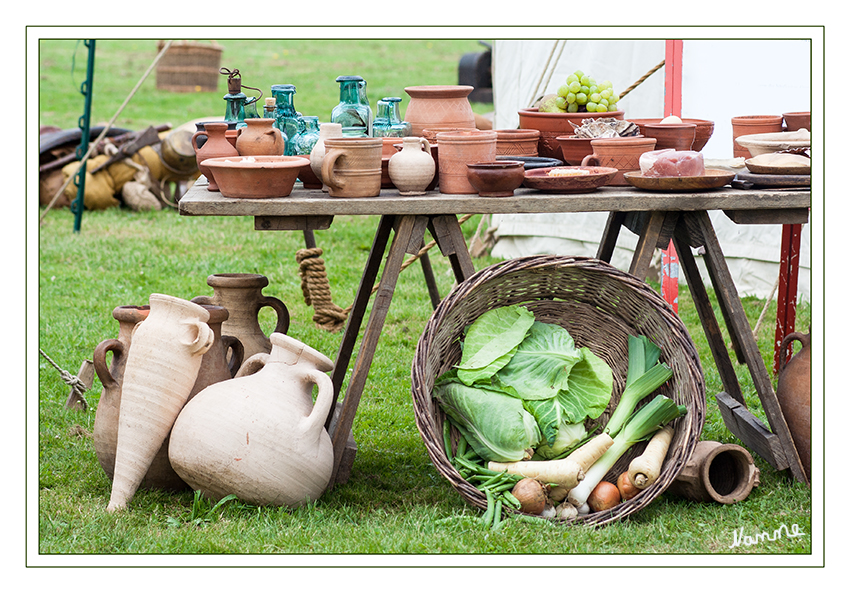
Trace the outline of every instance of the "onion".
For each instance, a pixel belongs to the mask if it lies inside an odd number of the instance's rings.
[[[617,485],[620,495],[623,500],[629,500],[633,498],[642,491],[633,485],[630,479],[628,471],[624,471],[618,476]]]
[[[547,499],[545,488],[539,481],[531,478],[522,478],[514,487],[511,493],[520,503],[520,510],[524,513],[535,515],[540,515],[546,507]]]
[[[619,504],[621,500],[618,488],[610,482],[604,481],[600,481],[588,497],[587,503],[593,512],[597,512],[607,510]]]

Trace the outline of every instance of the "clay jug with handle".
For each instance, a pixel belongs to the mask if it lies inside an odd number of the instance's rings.
[[[427,188],[433,179],[436,169],[434,160],[431,154],[431,144],[423,137],[404,137],[402,150],[392,155],[389,160],[388,173],[391,180],[401,195],[415,195],[424,194]]]
[[[192,302],[204,305],[217,305],[227,309],[229,316],[222,324],[222,334],[236,337],[243,346],[243,361],[258,353],[268,353],[271,349],[271,343],[261,327],[258,318],[260,310],[265,307],[271,307],[276,314],[276,324],[273,332],[287,333],[290,321],[288,309],[282,301],[275,297],[263,295],[262,291],[269,283],[268,278],[259,274],[237,273],[222,273],[209,275],[206,283],[213,288],[213,296],[201,295],[193,298]]]
[[[285,141],[279,129],[274,127],[275,120],[271,118],[252,118],[245,121],[246,126],[237,130],[236,148],[241,156],[279,156],[284,154],[285,148]]]
[[[111,495],[106,511],[113,512],[125,508],[140,485],[158,452],[168,437],[173,424],[186,402],[197,379],[203,355],[208,351],[214,339],[213,330],[206,324],[210,314],[202,306],[180,298],[161,294],[151,294],[150,299],[150,312],[147,318],[136,327],[129,349],[122,385],[114,472]]]
[[[215,384],[198,393],[182,410],[173,427],[169,449],[170,460],[177,473],[194,489],[215,500],[231,494],[250,504],[296,507],[321,497],[329,482],[334,459],[332,442],[324,426],[333,400],[334,389],[328,373],[333,367],[331,360],[312,348],[284,334],[271,333],[272,350],[269,354],[261,353],[246,361],[236,378]],[[318,387],[315,404],[312,395],[314,385]]]
[[[204,131],[198,131],[194,133],[191,140],[200,172],[208,179],[208,191],[220,191],[210,168],[203,165],[203,161],[210,158],[233,157],[239,157],[239,152],[225,136],[229,125],[225,122],[207,122],[204,127]],[[198,138],[205,135],[206,139],[200,148],[198,146]]]
[[[807,477],[811,479],[811,333],[794,332],[785,336],[781,344],[780,352],[786,353],[790,344],[794,341],[799,341],[803,347],[787,363],[784,355],[780,357],[779,371],[776,395]]]

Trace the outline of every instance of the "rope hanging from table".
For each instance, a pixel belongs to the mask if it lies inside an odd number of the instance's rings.
[[[63,369],[54,361],[41,349],[39,349],[40,354],[57,370],[59,371],[61,379],[73,390],[72,397],[80,402],[84,409],[87,407],[87,403],[84,397],[84,393],[90,388],[83,380],[67,371]]]
[[[323,250],[318,247],[300,249],[296,253],[296,260],[299,265],[302,293],[306,304],[314,308],[313,320],[318,326],[331,332],[337,332],[344,328],[346,322],[353,305],[343,308],[333,303],[325,263],[322,258]],[[432,240],[420,249],[418,253],[405,260],[400,267],[400,272],[406,269],[436,245],[436,241]],[[461,225],[473,216],[469,214],[462,217],[458,221]],[[372,289],[370,294],[374,294],[379,289],[377,284]]]

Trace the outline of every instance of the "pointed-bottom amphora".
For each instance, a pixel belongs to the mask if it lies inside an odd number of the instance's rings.
[[[124,508],[137,490],[151,463],[167,437],[175,420],[188,399],[197,378],[203,355],[213,343],[214,333],[207,323],[210,313],[202,306],[180,298],[153,293],[150,298],[150,312],[147,318],[137,326],[128,352],[123,381],[112,492],[107,510],[111,512]]]

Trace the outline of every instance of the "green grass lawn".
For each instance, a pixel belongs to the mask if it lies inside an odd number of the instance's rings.
[[[645,564],[665,564],[667,555],[685,554],[685,564],[735,564],[741,554],[752,555],[752,564],[760,564],[761,555],[788,555],[783,565],[805,564],[813,549],[812,491],[756,457],[762,482],[745,501],[734,505],[699,504],[665,495],[622,522],[597,529],[507,521],[501,530],[490,533],[479,524],[481,513],[465,502],[431,463],[414,422],[409,371],[417,341],[432,311],[418,264],[402,272],[353,428],[359,449],[350,479],[307,507],[292,511],[230,502],[215,510],[195,503],[193,494],[140,490],[124,513],[106,513],[111,484],[97,462],[91,434],[101,386],[98,380],[86,395],[90,407],[83,412],[64,409],[68,391],[57,370],[40,356],[38,384],[27,385],[30,398],[39,398],[39,418],[28,418],[30,429],[37,429],[37,470],[38,549],[44,563],[64,564],[67,555],[92,555],[92,564],[137,563],[130,555],[180,554],[295,555],[287,564],[315,564],[314,555],[344,555],[326,563],[383,564],[390,555],[400,555],[400,562],[442,564],[446,555],[459,555],[461,564],[490,563],[485,555],[505,554],[502,565],[570,565],[569,555],[589,554],[587,563],[626,564],[629,555],[649,554]],[[211,273],[246,272],[265,274],[271,283],[263,292],[286,302],[292,318],[289,334],[334,358],[341,336],[316,327],[301,291],[295,252],[304,245],[300,233],[256,232],[250,218],[182,217],[173,210],[140,213],[119,209],[84,213],[81,232],[73,233],[73,216],[66,210],[50,210],[37,230],[39,254],[37,300],[39,347],[63,368],[74,374],[102,340],[116,337],[117,323],[110,314],[116,306],[145,304],[154,292],[186,298],[212,293],[205,280]],[[371,101],[386,95],[404,96],[403,87],[412,84],[455,84],[458,57],[481,49],[476,40],[362,42],[258,40],[219,40],[225,48],[223,65],[241,69],[244,83],[267,90],[272,83],[291,82],[297,85],[296,107],[305,114],[328,115],[338,99],[337,74],[358,73],[368,80]],[[72,40],[41,41],[41,124],[75,128],[83,108],[77,88],[84,75],[85,52]],[[315,233],[327,265],[334,302],[344,307],[352,303],[378,217],[336,217],[330,230]],[[156,40],[99,40],[93,122],[110,119],[156,53]],[[170,122],[174,125],[223,111],[222,92],[183,95],[156,91],[152,76],[115,124],[133,129]],[[708,412],[702,439],[741,444],[725,428],[712,395],[722,388],[687,289],[681,289],[679,309],[699,351],[706,377]],[[731,549],[735,531],[754,534],[796,524],[805,535]],[[449,264],[435,252],[432,261],[440,291],[444,296],[454,284]],[[773,365],[773,321],[765,324],[757,339],[766,364]],[[764,418],[746,367],[736,369],[752,410]],[[764,308],[763,300],[748,298],[743,301],[752,325]],[[807,303],[798,308],[798,328],[807,328],[812,312]],[[260,325],[269,333],[275,324],[271,313],[263,309]],[[463,226],[469,239],[481,218],[476,215]],[[235,556],[214,561],[219,565],[244,563]],[[486,257],[474,261],[478,270],[497,261]],[[142,564],[158,565],[158,557],[142,556]],[[257,563],[277,563],[273,556],[264,556]],[[476,111],[486,112],[492,105],[475,105]],[[362,559],[360,554],[380,554],[376,559]],[[765,318],[775,319],[775,304]]]

